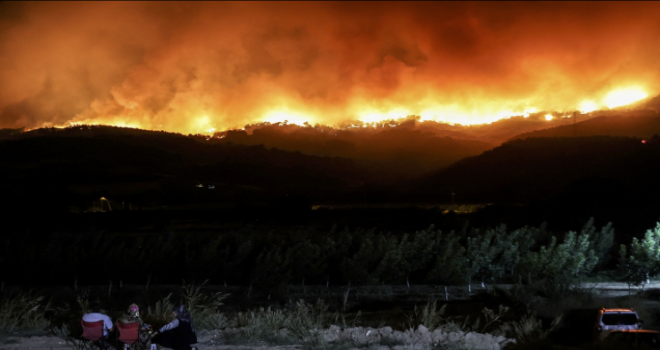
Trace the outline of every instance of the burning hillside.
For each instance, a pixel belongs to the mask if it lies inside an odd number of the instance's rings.
[[[657,47],[651,44],[660,38],[659,5],[655,3],[309,3],[7,3],[0,4],[0,128],[32,128],[78,124],[103,124],[188,133],[206,134],[254,123],[322,124],[335,126],[354,121],[373,123],[417,114],[424,121],[432,120],[473,125],[548,110],[555,119],[574,112],[614,108],[660,93]]]

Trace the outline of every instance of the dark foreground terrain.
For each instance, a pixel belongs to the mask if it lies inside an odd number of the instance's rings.
[[[142,318],[157,328],[166,322],[171,305],[183,302],[192,310],[201,347],[215,349],[266,347],[293,349],[360,349],[376,347],[380,349],[610,349],[614,344],[593,340],[593,320],[576,317],[571,310],[606,307],[633,307],[644,320],[644,329],[660,328],[660,303],[657,283],[649,284],[644,292],[639,289],[630,290],[624,284],[584,284],[580,287],[550,288],[541,281],[531,284],[475,286],[470,293],[465,286],[324,286],[290,286],[283,295],[272,297],[247,287],[184,284],[180,286],[146,285],[64,286],[30,290],[14,287],[3,286],[2,322],[21,315],[12,329],[4,322],[0,328],[0,347],[7,349],[22,348],[66,348],[72,346],[81,332],[78,321],[90,301],[101,301],[108,315],[115,319],[121,316],[127,304],[136,303],[140,306]],[[32,302],[30,311],[20,313],[9,308],[20,309]],[[48,294],[48,304],[38,298]]]
[[[660,259],[650,253],[660,250],[660,194],[655,184],[660,175],[660,138],[638,133],[659,121],[655,114],[628,121],[615,137],[601,132],[622,121],[598,117],[578,124],[572,136],[568,124],[517,139],[511,129],[525,120],[509,120],[490,128],[457,128],[413,122],[334,137],[324,129],[266,125],[249,132],[226,133],[215,138],[130,129],[82,126],[0,134],[0,214],[4,220],[0,234],[0,341],[11,335],[43,334],[44,329],[64,337],[76,335],[78,319],[89,301],[100,300],[115,317],[132,301],[141,305],[153,324],[164,323],[171,304],[200,300],[196,312],[205,332],[228,347],[261,344],[311,348],[416,348],[479,348],[466,343],[469,334],[490,334],[486,342],[512,348],[602,348],[588,337],[590,324],[583,331],[567,330],[557,317],[574,308],[635,307],[650,329],[660,326],[657,289],[646,281],[660,270]],[[462,334],[460,343],[415,343],[417,338],[448,337],[451,332]],[[343,335],[342,342],[303,336],[316,328]],[[363,336],[378,328],[379,344]],[[20,317],[24,308],[41,311]]]

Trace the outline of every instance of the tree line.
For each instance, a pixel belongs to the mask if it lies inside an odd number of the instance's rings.
[[[579,230],[556,234],[548,231],[545,224],[511,230],[504,225],[486,229],[466,227],[459,231],[444,232],[432,226],[410,234],[395,234],[369,229],[332,228],[327,233],[308,228],[293,231],[265,233],[248,227],[223,233],[176,232],[133,234],[92,233],[54,233],[43,236],[33,233],[5,233],[0,240],[0,270],[5,283],[36,285],[105,284],[109,282],[129,284],[177,284],[183,279],[190,281],[209,279],[214,284],[249,285],[268,291],[277,291],[288,285],[339,285],[416,284],[467,285],[486,283],[510,283],[528,279],[549,278],[566,281],[590,276],[599,271],[608,271],[617,278],[632,284],[640,284],[660,272],[660,225],[648,231],[643,239],[636,239],[628,246],[613,247],[615,231],[610,223],[597,229],[592,218]]]

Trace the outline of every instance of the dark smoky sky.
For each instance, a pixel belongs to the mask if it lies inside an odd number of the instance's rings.
[[[654,96],[660,92],[660,3],[602,2],[373,3],[279,3],[110,2],[22,3],[1,3],[0,12],[0,127],[33,127],[64,125],[71,122],[115,124],[183,132],[197,132],[234,127],[265,120],[333,124],[352,119],[372,120],[413,114],[440,120],[476,123],[534,107],[538,110],[572,110],[588,99],[601,106],[605,94],[618,89],[635,88]]]

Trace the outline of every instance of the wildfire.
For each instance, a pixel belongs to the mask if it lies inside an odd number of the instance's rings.
[[[598,109],[598,107],[596,103],[590,100],[589,100],[582,102],[579,108],[580,112],[585,113],[589,113]]]
[[[466,125],[487,124],[503,119],[519,116],[526,118],[535,113],[539,112],[539,108],[529,107],[502,109],[498,110],[495,104],[484,103],[480,109],[469,109],[459,104],[441,105],[417,109],[398,107],[392,107],[381,109],[371,107],[364,109],[358,106],[352,107],[354,116],[353,120],[358,120],[362,127],[378,124],[391,120],[398,120],[411,115],[420,116],[420,121],[433,121],[454,124]],[[578,107],[568,107],[563,110],[578,110],[583,113],[590,113],[606,107],[611,108],[627,105],[647,97],[649,95],[639,88],[631,88],[627,89],[617,89],[610,92],[598,103],[596,99],[586,99]],[[307,122],[311,124],[325,120],[314,115],[287,109],[273,111],[265,114],[262,121],[273,123],[284,122],[291,124],[303,125]],[[544,116],[545,120],[551,121],[556,118],[550,113]],[[571,116],[564,115],[563,119]]]
[[[589,113],[606,107],[611,109],[622,106],[628,105],[648,97],[648,94],[639,88],[624,88],[622,89],[617,89],[610,92],[602,99],[602,103],[597,103],[592,100],[584,100],[578,109],[583,113]]]
[[[253,120],[254,124],[265,122],[273,124],[277,123],[290,124],[301,126],[319,123],[332,126],[351,125],[350,127],[367,127],[382,124],[392,120],[400,120],[412,115],[420,116],[420,121],[435,121],[453,125],[457,124],[464,125],[489,124],[498,120],[519,116],[526,118],[540,111],[534,107],[511,108],[498,110],[496,106],[485,103],[481,109],[468,109],[458,104],[442,105],[416,109],[400,107],[392,107],[380,109],[374,107],[362,108],[355,106],[350,108],[349,116],[345,118],[334,116],[328,117],[323,115],[322,111],[306,112],[304,106],[296,104],[299,109],[294,109],[280,106],[272,110],[268,110]],[[605,108],[613,108],[627,105],[645,98],[649,95],[640,88],[621,88],[607,93],[600,103],[595,99],[584,100],[578,107],[568,108],[563,110],[578,110],[582,113],[589,113]],[[212,135],[219,130],[235,128],[240,128],[242,125],[226,125],[214,119],[212,113],[201,113],[187,124],[178,124],[175,128],[169,127],[171,131],[187,133],[199,133]],[[153,129],[169,129],[159,125],[145,123],[132,116],[119,116],[83,119],[68,123],[62,126],[84,124]],[[553,112],[544,115],[546,121],[551,121],[555,119]],[[554,111],[562,118],[571,117],[560,111]],[[341,121],[333,125],[327,122],[328,119]]]
[[[212,123],[210,118],[206,115],[203,116],[196,120],[197,128],[202,130],[206,132],[213,133],[214,130],[215,132],[215,128],[211,126]]]
[[[626,105],[660,92],[660,71],[656,70],[654,42],[660,40],[657,28],[660,4],[652,2],[559,2],[549,5],[543,2],[372,2],[244,2],[226,3],[204,2],[17,2],[8,5],[11,21],[0,21],[0,82],[0,128],[40,128],[76,123],[109,125],[196,134],[211,134],[262,122],[291,124],[365,127],[414,115],[422,120],[465,125],[484,124],[518,116],[538,120],[550,113],[553,123],[577,110],[587,113]]]
[[[639,89],[632,88],[630,89],[626,89],[616,90],[611,92],[605,97],[604,101],[608,108],[613,108],[630,104],[645,98],[649,95]]]
[[[357,119],[365,123],[377,123],[383,121],[390,120],[394,119],[394,120],[410,115],[414,114],[410,110],[404,109],[396,109],[386,112],[372,111],[374,110],[369,111],[359,112]]]
[[[263,117],[263,122],[276,123],[293,124],[297,125],[302,126],[307,122],[311,122],[315,119],[313,116],[302,113],[296,112],[286,109],[280,110],[273,111],[266,113]]]
[[[129,121],[114,119],[103,119],[99,120],[83,120],[57,125],[41,125],[43,127],[51,126],[57,128],[63,128],[79,126],[86,125],[105,125],[124,128],[138,129],[142,129],[146,128],[139,123],[134,121],[129,122]]]

